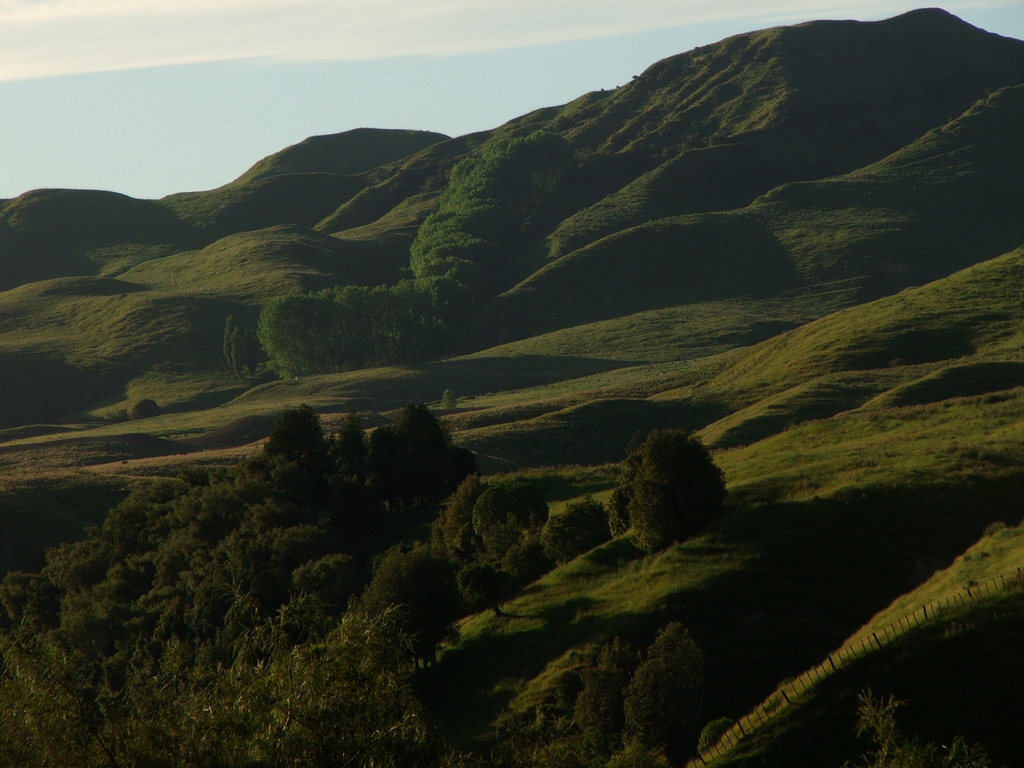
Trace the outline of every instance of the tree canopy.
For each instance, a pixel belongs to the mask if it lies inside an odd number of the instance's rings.
[[[613,532],[623,533],[628,525],[635,543],[647,551],[662,549],[675,541],[684,541],[722,513],[726,494],[723,474],[714,462],[705,446],[696,438],[681,430],[659,430],[651,433],[627,459],[611,500],[612,511],[610,515]]]

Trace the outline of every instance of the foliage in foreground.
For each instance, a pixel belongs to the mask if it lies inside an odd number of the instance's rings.
[[[475,473],[461,482],[432,529],[431,543],[395,546],[374,558],[372,578],[363,590],[376,542],[396,517],[436,502],[472,467],[423,406],[409,405],[393,425],[379,428],[367,439],[354,418],[333,438],[325,438],[316,415],[308,407],[283,413],[260,454],[230,469],[197,469],[134,493],[83,541],[51,550],[43,572],[9,574],[0,587],[0,758],[9,765],[381,766],[451,764],[470,759],[446,751],[426,723],[412,684],[417,669],[432,665],[438,644],[454,638],[454,622],[471,606],[492,608],[500,616],[500,604],[553,566],[545,550],[563,559],[608,538],[605,507],[589,497],[567,508],[552,527],[545,500],[535,487],[521,481],[483,483]],[[583,677],[578,700],[565,699],[565,727],[531,733],[524,743],[510,737],[495,747],[494,764],[521,765],[559,761],[572,752],[587,766],[663,764],[662,753],[677,761],[693,751],[693,707],[703,679],[703,653],[679,624],[669,624],[645,653],[626,661],[623,674],[604,673],[632,652],[616,642]]]
[[[875,697],[870,689],[859,695],[857,735],[870,735],[876,749],[864,758],[865,768],[989,768],[992,762],[980,745],[970,745],[960,736],[955,737],[948,746],[929,742],[923,742],[915,737],[903,735],[895,723],[895,712],[903,703],[892,698],[884,699]],[[845,768],[855,768],[856,764],[847,763]]]
[[[89,668],[76,653],[19,632],[3,638],[4,673],[0,683],[0,763],[12,766],[266,766],[399,766],[436,764],[440,754],[412,687],[412,670],[404,653],[409,641],[387,613],[373,620],[357,613],[346,614],[332,629],[321,631],[327,619],[311,600],[288,603],[275,618],[258,618],[236,641],[239,652],[231,665],[190,658],[196,652],[185,643],[170,643],[158,660],[137,652],[117,690],[101,691],[84,671]],[[310,639],[295,643],[296,634]]]

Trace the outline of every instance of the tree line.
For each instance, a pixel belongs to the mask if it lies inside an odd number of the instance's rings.
[[[429,359],[443,350],[448,333],[480,303],[504,289],[513,270],[512,255],[524,239],[523,224],[575,165],[574,153],[565,140],[551,132],[538,132],[528,136],[487,142],[480,154],[468,157],[453,165],[447,187],[439,198],[438,209],[423,222],[410,249],[410,277],[393,285],[337,287],[317,292],[281,297],[268,303],[260,314],[257,335],[273,370],[283,377],[335,372]]]

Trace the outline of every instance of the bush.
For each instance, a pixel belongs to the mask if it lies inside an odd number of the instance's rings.
[[[608,513],[603,504],[588,496],[582,500],[568,504],[562,514],[549,519],[545,525],[541,535],[541,541],[546,555],[555,562],[560,564],[571,560],[609,539]]]
[[[658,751],[649,749],[635,740],[627,743],[621,751],[615,754],[607,764],[607,768],[669,768],[669,763],[666,757]]]
[[[160,415],[161,410],[155,401],[148,399],[144,399],[135,403],[131,408],[129,412],[129,416],[131,420],[139,420],[154,417]]]
[[[705,752],[715,745],[728,730],[734,725],[735,721],[727,717],[721,717],[707,723],[702,730],[698,739],[697,748],[699,752]]]
[[[613,533],[621,526],[623,517],[628,516],[634,544],[650,553],[668,546],[675,541],[682,541],[694,534],[722,512],[726,493],[723,474],[713,461],[706,447],[697,439],[680,430],[659,430],[651,433],[639,448],[626,461],[618,484],[613,494]]]

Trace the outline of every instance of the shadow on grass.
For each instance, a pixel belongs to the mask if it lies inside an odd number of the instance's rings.
[[[648,583],[666,579],[700,586],[675,588],[663,580],[647,611],[627,610],[608,616],[608,604],[594,604],[588,578],[580,577],[578,592],[565,591],[568,578],[557,582],[561,600],[519,619],[525,626],[493,627],[493,631],[473,637],[445,655],[425,684],[427,701],[449,725],[448,735],[457,746],[480,747],[493,733],[492,724],[522,686],[571,649],[621,636],[633,642],[650,642],[658,628],[673,620],[682,621],[705,651],[707,684],[701,718],[738,717],[760,702],[781,681],[817,663],[881,609],[949,563],[979,537],[989,522],[1018,518],[1024,475],[954,487],[870,489],[832,499],[758,505],[731,511],[694,542],[679,545],[658,557],[643,558],[623,539],[587,556],[603,570],[649,574]],[[544,598],[543,581],[527,589],[532,603]]]
[[[459,443],[483,455],[501,458],[515,466],[524,467],[562,466],[572,464],[594,465],[620,461],[625,458],[628,436],[668,428],[697,430],[723,417],[729,411],[721,404],[688,400],[663,401],[635,398],[595,399],[524,422],[517,422],[506,428],[499,426],[459,433]],[[588,437],[584,442],[579,439],[582,433]]]
[[[632,362],[583,357],[547,355],[524,355],[520,356],[444,360],[426,364],[362,370],[344,374],[303,377],[298,380],[272,382],[254,387],[236,399],[238,403],[264,400],[279,401],[283,407],[288,402],[310,402],[323,397],[363,410],[386,411],[398,409],[410,402],[437,402],[445,390],[450,390],[459,398],[516,390],[579,378],[636,365]]]
[[[1019,713],[1024,711],[1024,688],[1007,682],[1024,680],[1024,656],[1020,652],[1020,639],[1024,634],[1024,594],[1016,592],[989,603],[970,605],[956,621],[925,625],[816,684],[814,698],[803,706],[787,710],[775,725],[743,748],[741,758],[730,764],[782,768],[796,764],[839,765],[854,761],[872,749],[867,740],[854,738],[858,694],[867,689],[884,698],[891,696],[907,703],[897,711],[896,722],[902,732],[929,742],[950,743],[957,734],[969,744],[981,744],[992,759],[992,764],[1012,768],[1024,766],[1021,750]]]

